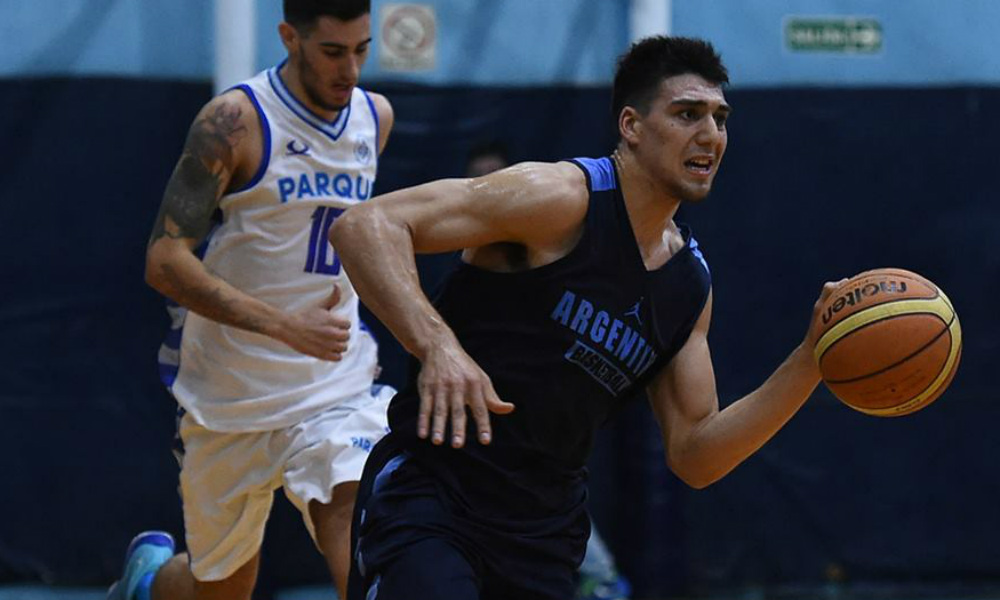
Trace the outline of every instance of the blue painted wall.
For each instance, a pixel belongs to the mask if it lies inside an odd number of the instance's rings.
[[[433,6],[438,22],[437,64],[433,70],[415,74],[401,74],[380,70],[377,43],[366,67],[365,78],[369,81],[393,81],[438,85],[472,84],[477,85],[540,85],[556,83],[603,84],[610,81],[615,59],[627,43],[627,1],[618,0],[423,0],[423,4]],[[285,51],[277,37],[275,24],[281,20],[280,6],[275,2],[258,2],[258,61],[261,68],[272,65],[284,56]],[[377,36],[379,6],[386,3],[375,0],[373,4],[373,36]]]
[[[729,67],[734,86],[764,86],[813,84],[892,85],[918,86],[981,83],[1000,84],[1000,2],[993,0],[715,0],[709,2],[694,0],[674,0],[673,34],[706,37],[717,45]],[[873,54],[795,53],[786,49],[783,38],[783,24],[788,16],[852,16],[878,19],[883,28],[883,46],[880,52]]]
[[[212,30],[212,2],[207,0],[50,0],[31,2],[10,0],[0,3],[0,37],[3,41],[3,51],[0,55],[0,77],[80,75],[183,79],[206,79],[211,77],[213,67]]]
[[[717,44],[731,69],[735,86],[816,85],[911,85],[1000,84],[1000,45],[995,42],[1000,26],[1000,1],[986,0],[673,0],[673,33],[706,37]],[[434,70],[408,76],[379,69],[377,47],[364,74],[368,82],[410,82],[434,85],[544,85],[554,83],[601,86],[610,80],[615,58],[627,45],[628,0],[423,0],[437,13],[439,32],[438,62]],[[63,75],[107,75],[133,77],[208,80],[212,74],[213,9],[211,0],[47,0],[43,2],[0,2],[0,39],[4,39],[4,52],[0,56],[0,77]],[[880,53],[870,54],[793,53],[784,47],[783,24],[788,16],[858,16],[878,19],[885,39]],[[281,4],[275,0],[258,0],[258,67],[267,67],[284,56],[276,32]],[[374,0],[374,23],[384,1]]]

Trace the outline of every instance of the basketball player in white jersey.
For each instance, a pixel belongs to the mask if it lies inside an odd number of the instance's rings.
[[[278,30],[288,53],[287,60],[211,100],[197,115],[167,188],[147,251],[146,281],[187,310],[176,353],[161,350],[161,363],[180,357],[171,388],[184,414],[178,425],[184,448],[180,478],[188,553],[173,555],[173,539],[163,531],[139,534],[128,549],[124,577],[109,590],[109,600],[250,599],[258,571],[260,546],[275,490],[280,487],[299,510],[343,597],[349,568],[349,530],[356,488],[369,449],[386,431],[385,407],[390,393],[373,386],[377,360],[375,342],[359,321],[358,298],[327,239],[327,229],[343,210],[371,197],[379,153],[385,146],[394,118],[387,99],[356,87],[370,44],[370,0],[284,0],[284,20]],[[223,215],[200,261],[194,251],[217,222],[216,211]]]

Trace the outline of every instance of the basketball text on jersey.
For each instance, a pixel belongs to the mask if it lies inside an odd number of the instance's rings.
[[[609,391],[615,394],[622,392],[649,368],[659,355],[640,333],[627,324],[630,313],[618,317],[567,289],[551,314],[552,319],[574,331],[578,336],[565,355],[566,360],[579,366]],[[636,313],[630,317],[641,324]]]
[[[366,200],[370,198],[374,180],[362,174],[314,172],[279,178],[276,183],[281,202],[285,203],[290,199],[340,198],[345,199]]]

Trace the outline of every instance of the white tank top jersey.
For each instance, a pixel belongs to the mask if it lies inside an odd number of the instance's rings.
[[[371,197],[378,159],[378,118],[370,96],[356,87],[350,102],[331,123],[317,116],[294,97],[279,76],[280,64],[235,87],[243,91],[255,105],[263,131],[263,160],[252,180],[243,188],[220,199],[223,221],[210,238],[203,261],[208,269],[247,294],[288,312],[323,303],[338,285],[342,296],[332,313],[351,321],[349,348],[340,362],[323,361],[300,353],[270,337],[219,324],[189,311],[180,338],[179,371],[172,387],[176,399],[201,425],[216,431],[264,431],[288,427],[371,387],[377,363],[377,346],[359,321],[357,296],[326,236],[331,223],[346,209]]]

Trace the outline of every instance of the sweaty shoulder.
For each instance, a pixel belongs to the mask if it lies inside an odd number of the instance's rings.
[[[554,163],[524,162],[505,169],[483,179],[497,178],[496,183],[504,188],[502,178],[510,177],[517,182],[517,186],[512,185],[508,196],[511,207],[517,207],[526,219],[516,222],[520,235],[513,236],[529,243],[561,238],[582,228],[587,212],[589,197],[586,178],[582,171],[571,163],[563,162]]]
[[[583,232],[589,200],[585,175],[571,163],[548,163],[526,162],[517,164],[482,177],[469,180],[471,201],[468,206],[479,216],[472,222],[481,222],[490,231],[491,243],[467,248],[463,256],[467,262],[488,270],[511,271],[528,269],[548,264],[564,256],[574,248]]]

